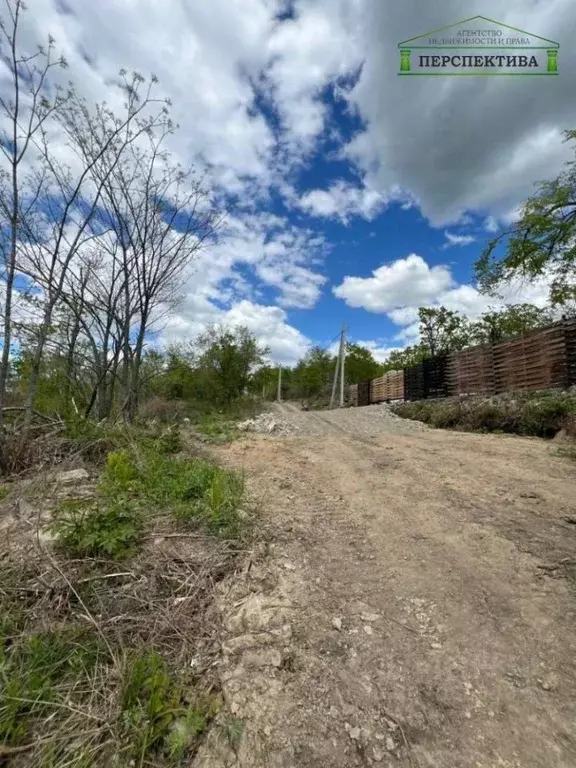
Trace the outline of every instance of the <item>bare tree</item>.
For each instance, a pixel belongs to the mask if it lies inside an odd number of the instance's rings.
[[[75,156],[75,163],[64,164],[55,159],[47,132],[42,132],[44,170],[48,178],[47,191],[35,211],[36,215],[27,221],[27,238],[19,245],[23,252],[21,269],[44,289],[44,313],[33,361],[25,407],[24,435],[31,420],[44,347],[50,331],[54,309],[63,296],[67,275],[82,259],[82,251],[112,225],[102,213],[102,197],[106,182],[113,174],[122,156],[130,146],[167,119],[166,101],[153,99],[151,93],[155,78],[147,84],[141,75],[134,73],[129,77],[122,71],[119,85],[125,96],[123,114],[119,117],[105,104],[97,105],[92,113],[84,100],[73,91],[55,117],[68,140],[67,147]],[[157,103],[161,105],[153,114],[149,114],[149,107]]]
[[[4,290],[2,311],[3,343],[0,365],[0,441],[2,440],[3,408],[5,401],[12,338],[14,285],[18,267],[18,247],[27,219],[43,192],[45,181],[44,172],[30,174],[30,166],[37,151],[36,140],[43,130],[45,123],[58,112],[68,99],[69,93],[55,86],[48,90],[48,79],[52,69],[66,67],[65,59],[54,57],[54,39],[49,38],[46,47],[40,47],[33,53],[22,52],[19,41],[21,16],[26,7],[21,0],[5,0],[6,10],[5,16],[0,18],[0,58],[9,74],[9,86],[0,95],[0,151],[2,155],[2,166],[0,170],[0,209],[1,225],[6,234],[0,240],[0,250],[2,255]],[[0,464],[2,458],[0,444]]]
[[[124,400],[122,410],[125,420],[131,421],[135,414],[140,394],[140,374],[146,338],[164,311],[173,310],[180,298],[179,293],[193,259],[215,234],[220,218],[202,181],[192,169],[184,170],[173,162],[163,147],[164,140],[173,130],[169,123],[159,135],[148,134],[149,144],[146,149],[133,145],[106,181],[104,197],[121,251],[125,277],[123,281],[125,322],[123,333]]]
[[[84,261],[78,273],[70,272],[62,299],[71,315],[78,330],[78,337],[84,339],[89,355],[89,368],[92,382],[90,395],[84,414],[87,418],[97,403],[98,419],[109,417],[112,408],[120,361],[124,346],[125,312],[123,303],[125,298],[125,281],[130,280],[130,273],[125,271],[125,265],[120,257],[117,242],[108,244],[108,249],[104,248],[101,239],[90,256],[84,255]]]

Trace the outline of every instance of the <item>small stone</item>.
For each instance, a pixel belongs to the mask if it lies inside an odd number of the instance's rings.
[[[349,735],[351,739],[358,741],[360,738],[361,733],[361,729],[358,727],[354,727],[349,730]]]
[[[337,631],[341,631],[342,629],[342,619],[339,617],[334,617],[332,620],[332,625]]]
[[[384,756],[384,752],[379,748],[375,746],[372,751],[373,753],[373,759],[377,762],[383,761],[382,760]]]
[[[366,634],[370,636],[374,634],[374,632],[373,628],[369,625],[364,625],[363,629]]]
[[[378,613],[362,613],[361,616],[362,621],[369,622],[373,622],[377,621],[380,618]]]
[[[339,711],[337,707],[333,706],[331,706],[329,711],[329,715],[334,718],[337,718],[339,715]]]
[[[554,685],[548,680],[542,680],[538,682],[540,682],[540,686],[542,690],[546,691],[550,691],[554,689]]]
[[[386,739],[386,749],[389,751],[394,751],[396,747],[395,741],[394,740],[391,736],[387,736]]]
[[[245,667],[249,667],[254,668],[270,666],[279,668],[282,664],[282,656],[279,650],[271,648],[266,648],[258,651],[247,651],[242,657],[242,661]]]
[[[57,482],[62,485],[68,485],[85,482],[91,478],[85,469],[75,469],[58,473],[56,477]]]
[[[439,650],[443,647],[442,646],[440,643],[436,642],[432,642],[430,645],[431,649],[435,650]]]

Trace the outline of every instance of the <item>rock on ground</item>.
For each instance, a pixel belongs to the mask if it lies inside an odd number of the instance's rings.
[[[296,426],[270,412],[264,412],[255,417],[238,423],[237,428],[242,431],[259,433],[264,434],[287,435],[291,434],[297,431]]]

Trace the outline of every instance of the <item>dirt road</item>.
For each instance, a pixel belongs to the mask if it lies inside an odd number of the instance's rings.
[[[574,768],[576,764],[576,652],[575,613],[576,467],[551,444],[534,439],[437,431],[392,417],[384,406],[321,413],[303,412],[284,404],[278,416],[294,426],[294,437],[251,436],[220,451],[225,461],[246,471],[249,487],[259,502],[267,543],[236,585],[221,600],[226,617],[225,658],[222,669],[228,703],[241,728],[232,755],[208,749],[198,757],[198,766],[259,766],[334,768],[369,765],[452,768]]]

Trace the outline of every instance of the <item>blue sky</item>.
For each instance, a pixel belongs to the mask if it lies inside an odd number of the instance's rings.
[[[163,343],[188,341],[210,322],[246,324],[271,351],[272,361],[291,365],[314,343],[327,344],[345,321],[353,338],[368,344],[379,358],[417,339],[416,307],[442,304],[475,316],[493,303],[474,289],[472,266],[488,239],[516,218],[520,202],[533,192],[535,181],[556,175],[572,152],[562,140],[563,130],[576,127],[573,89],[576,52],[569,47],[576,31],[576,4],[567,0],[489,0],[468,3],[464,14],[459,0],[407,0],[401,4],[372,0],[171,0],[102,0],[98,4],[69,0],[30,0],[25,32],[31,46],[50,32],[70,63],[67,73],[90,101],[115,101],[114,77],[121,67],[159,76],[158,92],[170,96],[180,130],[169,145],[175,159],[201,167],[228,214],[217,244],[203,253],[189,275],[182,275],[182,304],[156,336]],[[559,78],[399,78],[397,42],[480,13],[561,43]],[[544,302],[547,293],[544,282],[507,288],[503,300]]]

